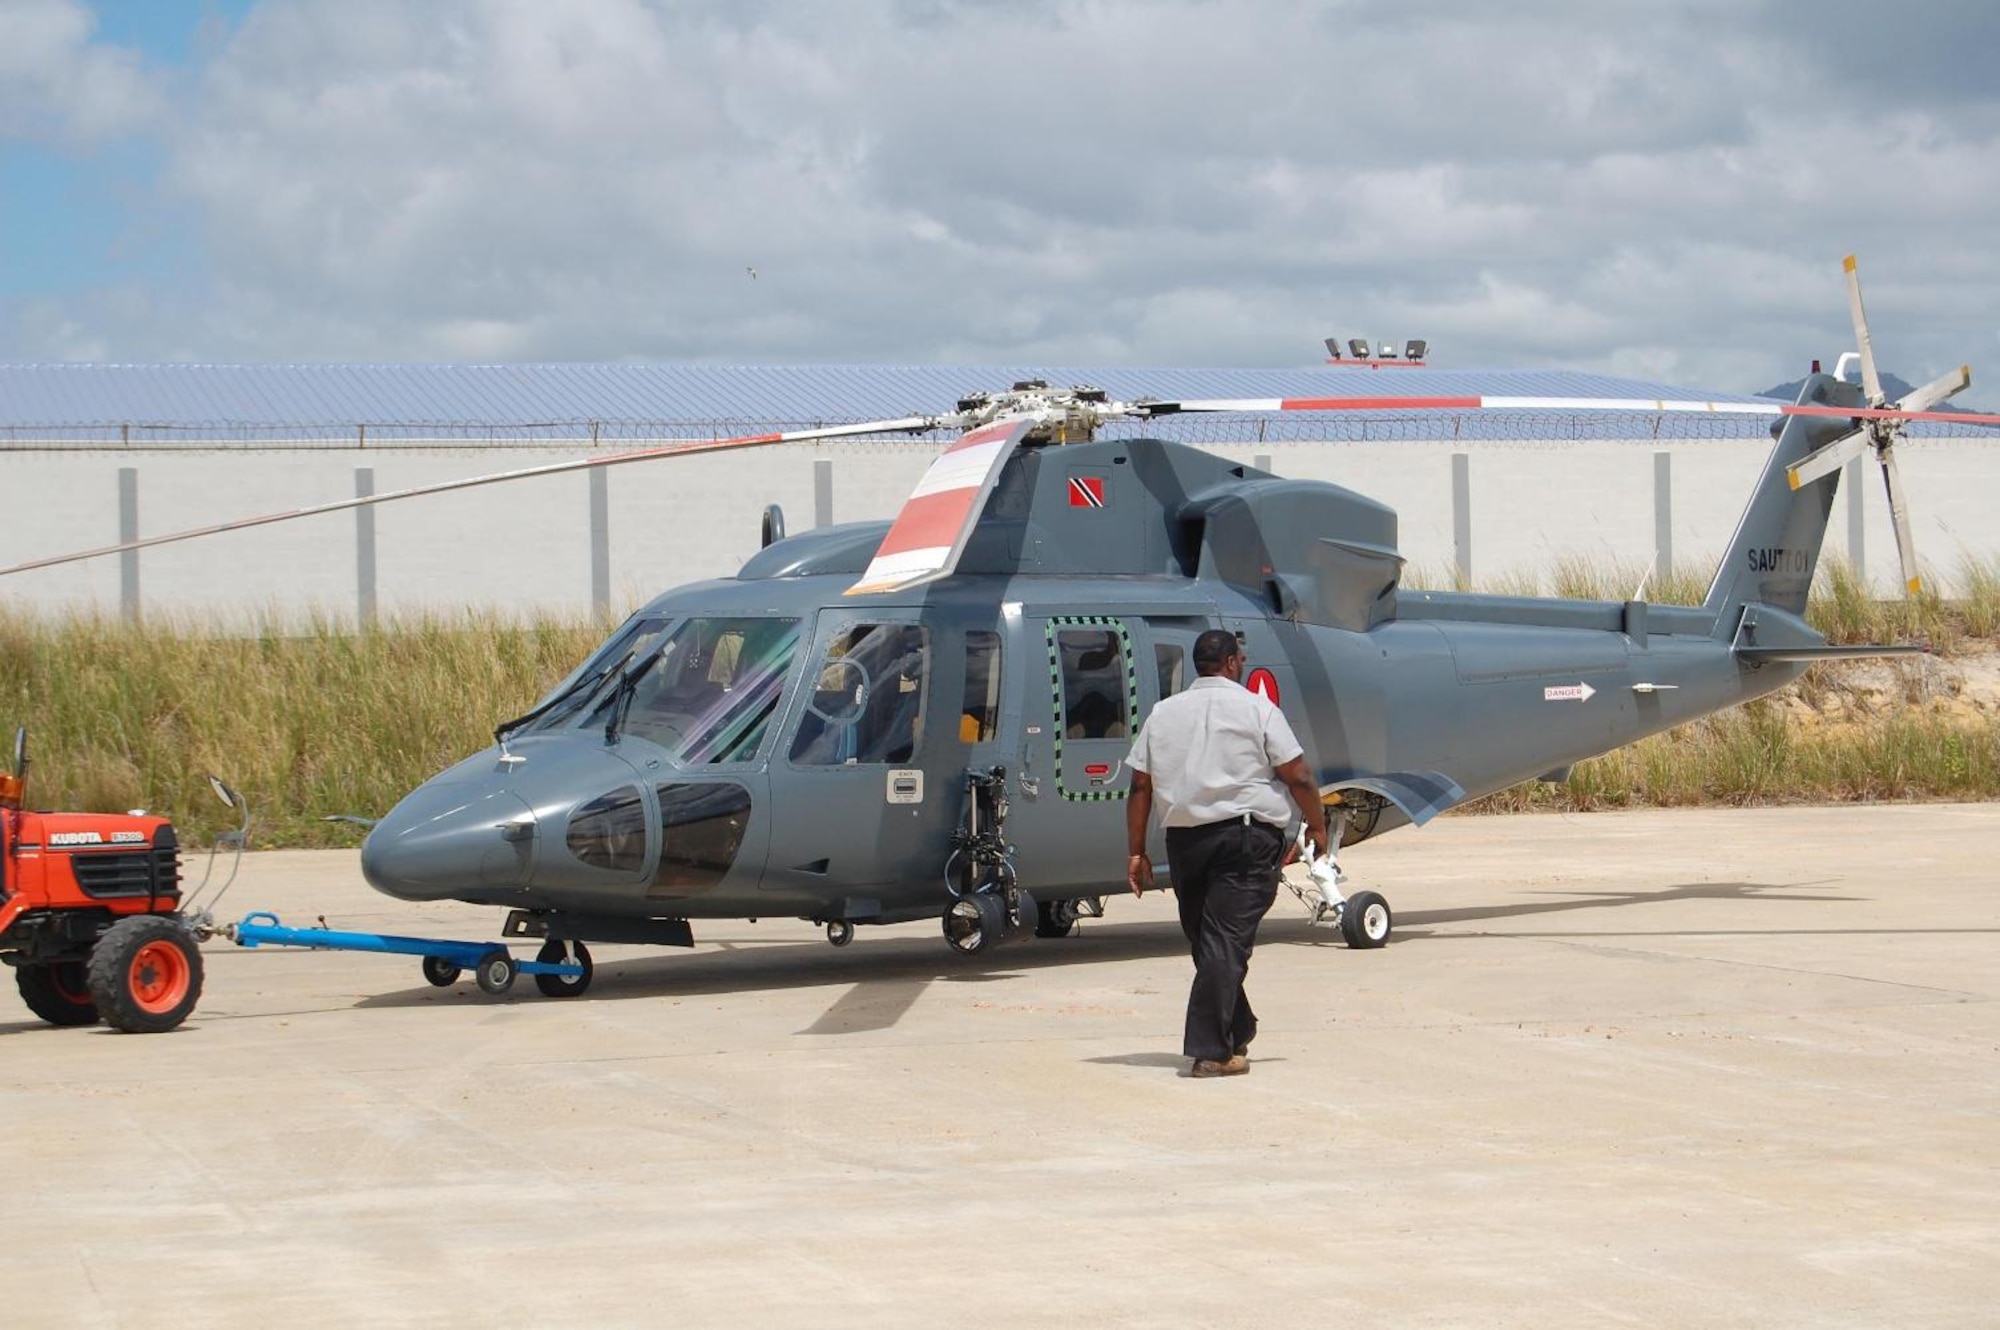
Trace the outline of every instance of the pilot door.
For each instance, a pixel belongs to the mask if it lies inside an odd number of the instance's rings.
[[[951,707],[939,705],[932,631],[911,615],[822,612],[791,723],[772,768],[773,785],[782,789],[787,829],[776,838],[764,881],[766,891],[795,894],[824,912],[829,895],[836,901],[829,918],[873,918],[894,888],[936,879],[958,796],[947,771],[936,769],[937,727],[959,721]]]
[[[1016,845],[1020,881],[1032,891],[1068,885],[1100,885],[1120,870],[1123,806],[1131,781],[1125,760],[1148,698],[1143,696],[1134,634],[1123,618],[1100,615],[1061,615],[1021,620],[1018,657],[1023,663],[1012,684],[1020,711],[1020,762],[1007,838]]]

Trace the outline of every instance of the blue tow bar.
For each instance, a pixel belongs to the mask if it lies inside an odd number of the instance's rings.
[[[282,925],[275,913],[253,910],[239,922],[220,929],[222,934],[246,949],[265,945],[422,956],[424,978],[438,987],[454,983],[461,971],[470,970],[481,989],[495,996],[508,990],[517,972],[570,982],[540,986],[546,994],[572,996],[581,993],[590,981],[592,967],[587,950],[578,941],[569,944],[578,960],[560,962],[516,961],[501,943],[459,941],[313,928],[293,928]]]

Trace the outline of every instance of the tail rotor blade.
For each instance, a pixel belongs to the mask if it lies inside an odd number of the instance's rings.
[[[1905,499],[1899,476],[1893,448],[1883,448],[1880,453],[1884,482],[1888,495],[1892,521],[1906,593],[1914,597],[1921,588],[1914,543]]]
[[[1849,253],[1843,261],[1850,310],[1855,330],[1860,358],[1864,389],[1872,406],[1879,408],[1887,401],[1875,363],[1859,282],[1856,257]]]
[[[1790,486],[1794,490],[1836,471],[1862,452],[1868,445],[1870,436],[1866,430],[1856,430],[1813,452],[1786,473]]]
[[[1896,410],[1929,413],[1931,408],[1970,386],[1971,378],[1969,366],[1962,366],[1913,391],[1896,403]]]

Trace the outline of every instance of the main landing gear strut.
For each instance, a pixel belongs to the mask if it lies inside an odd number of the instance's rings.
[[[1008,812],[1005,768],[997,765],[984,771],[970,770],[966,773],[965,819],[952,837],[952,848],[944,866],[944,884],[953,899],[943,914],[942,931],[949,946],[961,955],[971,956],[1028,933],[1044,937],[1062,937],[1072,931],[1080,914],[1102,912],[1095,902],[1059,901],[1039,903],[1019,885],[1013,861],[1013,847],[1005,841],[1005,823]]]
[[[1345,877],[1338,869],[1337,855],[1349,823],[1350,810],[1340,805],[1329,810],[1328,856],[1310,864],[1309,884],[1302,885],[1287,877],[1286,885],[1307,909],[1311,924],[1338,929],[1350,949],[1376,949],[1386,944],[1393,929],[1393,915],[1384,896],[1368,889],[1344,897],[1339,888]],[[1301,852],[1309,858],[1301,829]]]

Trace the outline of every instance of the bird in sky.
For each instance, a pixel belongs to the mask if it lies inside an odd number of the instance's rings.
[[[746,271],[748,275],[752,280],[756,280],[758,276],[757,269],[753,266],[746,266]]]

